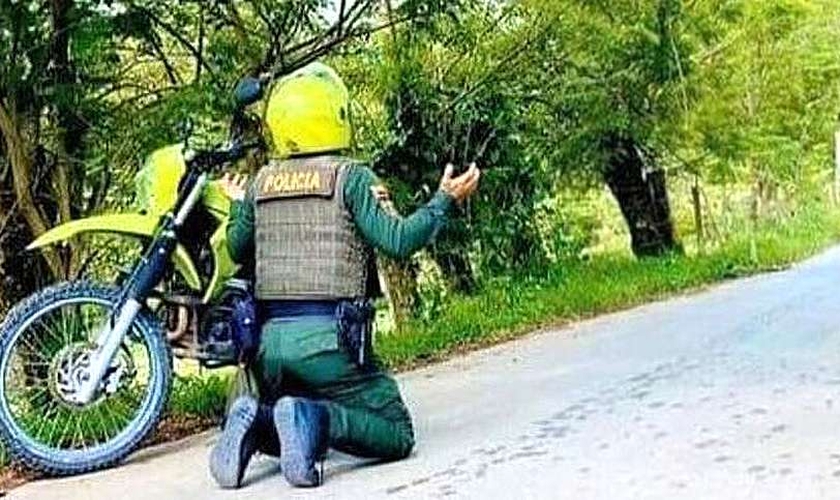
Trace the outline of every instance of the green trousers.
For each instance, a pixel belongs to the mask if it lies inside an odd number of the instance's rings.
[[[375,362],[371,368],[360,369],[345,352],[338,348],[335,319],[320,317],[271,318],[262,327],[260,347],[254,369],[261,386],[261,396],[264,402],[272,402],[284,395],[303,397],[320,400],[326,403],[330,416],[329,443],[333,449],[360,457],[396,460],[407,457],[414,446],[414,435],[410,415],[403,401],[395,380]]]

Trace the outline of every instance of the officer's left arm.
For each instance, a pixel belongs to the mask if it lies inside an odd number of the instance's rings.
[[[445,223],[454,204],[453,197],[439,190],[430,201],[407,217],[402,217],[388,206],[388,200],[382,200],[381,186],[375,175],[369,168],[359,165],[351,167],[344,190],[345,202],[352,214],[355,222],[362,235],[371,245],[393,258],[406,258],[432,242],[437,233]]]

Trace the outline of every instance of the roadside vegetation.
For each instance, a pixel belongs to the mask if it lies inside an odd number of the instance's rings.
[[[48,283],[81,276],[101,277],[123,264],[129,249],[93,238],[41,253],[24,253],[26,244],[50,227],[88,215],[134,209],[134,176],[145,155],[175,138],[181,121],[194,121],[197,146],[223,142],[231,108],[230,90],[241,76],[274,67],[287,72],[319,57],[334,65],[346,79],[354,100],[355,154],[368,159],[387,184],[400,211],[413,211],[434,189],[444,164],[476,162],[485,170],[479,195],[460,209],[432,248],[403,263],[380,259],[380,277],[387,291],[378,308],[378,352],[387,365],[401,370],[526,333],[696,289],[718,281],[779,269],[840,240],[839,180],[835,163],[835,133],[840,127],[840,4],[834,0],[681,0],[355,1],[204,0],[162,1],[26,0],[0,3],[0,295],[0,312]],[[180,363],[167,417],[153,441],[179,437],[215,424],[222,414],[229,373],[206,373],[187,363]],[[236,167],[253,174],[257,161]]]
[[[659,259],[637,260],[624,253],[605,254],[589,262],[579,261],[551,266],[533,274],[513,275],[488,281],[479,293],[469,297],[454,297],[435,321],[413,321],[401,331],[386,332],[378,338],[378,349],[385,362],[399,370],[445,358],[453,354],[511,339],[537,329],[555,326],[665,298],[681,292],[692,291],[713,283],[770,271],[778,271],[840,240],[840,211],[808,211],[779,224],[758,229],[752,234],[737,234],[706,253],[693,255],[675,254]]]

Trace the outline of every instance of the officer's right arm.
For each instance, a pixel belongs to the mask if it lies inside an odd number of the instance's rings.
[[[254,240],[255,216],[255,202],[254,185],[252,181],[249,186],[243,199],[232,201],[226,235],[228,250],[234,262],[243,265],[253,260],[255,248]]]
[[[403,217],[388,208],[387,204],[377,195],[380,185],[375,175],[369,168],[359,165],[351,167],[344,190],[345,203],[352,214],[357,227],[366,241],[379,250],[394,258],[406,258],[433,241],[436,234],[445,223],[454,203],[453,197],[440,191],[426,204],[407,217]]]

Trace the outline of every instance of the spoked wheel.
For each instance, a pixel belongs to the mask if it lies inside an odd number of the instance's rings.
[[[48,288],[22,302],[13,309],[0,327],[0,435],[14,456],[28,466],[51,475],[77,474],[111,466],[128,455],[155,426],[163,409],[171,385],[171,356],[158,321],[149,312],[141,312],[135,320],[91,401],[83,406],[76,396],[83,381],[87,379],[92,350],[98,333],[107,326],[118,299],[118,289],[84,282],[63,284]]]

